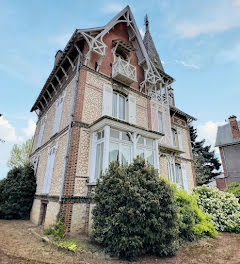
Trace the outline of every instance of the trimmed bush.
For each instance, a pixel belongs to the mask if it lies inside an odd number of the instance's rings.
[[[197,202],[199,206],[204,212],[212,215],[212,220],[216,226],[218,231],[235,232],[240,232],[240,206],[237,198],[233,194],[225,192],[219,190],[215,187],[201,186],[203,187],[198,187],[194,189],[194,192],[197,196]]]
[[[150,253],[165,256],[174,255],[178,247],[178,227],[177,208],[173,188],[163,180],[159,178],[157,171],[143,159],[139,157],[132,164],[124,166],[120,166],[117,162],[111,163],[109,169],[98,183],[95,192],[95,198],[96,205],[93,211],[93,228],[92,237],[106,248],[107,252],[120,258],[132,260],[141,255],[146,253]]]
[[[215,226],[211,221],[211,216],[205,213],[198,207],[196,199],[193,194],[188,194],[185,190],[181,190],[176,188],[175,196],[179,210],[179,236],[181,240],[186,241],[193,241],[199,238],[210,236],[212,237],[217,235],[217,232]]]
[[[0,181],[0,218],[5,219],[29,219],[31,209],[33,201],[36,188],[36,181],[33,169],[30,164],[25,166],[15,167],[9,171],[6,178]]]
[[[227,186],[227,188],[223,191],[234,194],[236,198],[238,198],[239,201],[240,197],[240,182],[234,182],[232,183]]]

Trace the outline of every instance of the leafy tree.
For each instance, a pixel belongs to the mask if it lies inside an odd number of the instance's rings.
[[[178,228],[177,207],[174,195],[174,189],[163,180],[159,178],[157,171],[143,159],[139,157],[131,165],[120,166],[117,162],[111,163],[109,169],[98,183],[95,192],[95,198],[96,205],[93,211],[93,228],[92,237],[101,244],[106,247],[106,251],[121,258],[133,260],[138,256],[147,253],[153,253],[161,256],[174,255],[178,247]]]
[[[206,145],[205,143],[205,139],[201,140],[202,141],[197,141],[197,129],[192,126],[190,126],[190,133],[192,150],[193,154],[193,158],[196,176],[198,186],[209,182],[211,178],[212,178],[220,174],[218,171],[221,165],[218,158],[215,155],[215,151],[211,149],[211,145]]]
[[[29,156],[31,152],[33,140],[32,139],[28,139],[26,142],[21,145],[14,144],[11,152],[9,161],[8,162],[8,167],[12,168],[20,166],[24,166],[28,164],[29,162]]]
[[[34,171],[29,163],[28,165],[17,167],[15,167],[8,172],[7,177],[0,181],[0,218],[7,219],[28,219],[29,217],[36,188],[36,181]]]

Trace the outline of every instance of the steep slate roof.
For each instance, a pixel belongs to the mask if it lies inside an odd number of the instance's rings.
[[[240,143],[240,138],[233,138],[231,128],[229,123],[226,124],[218,127],[216,141],[215,146],[217,147],[221,146],[237,144]],[[238,125],[240,128],[240,121],[238,121]]]
[[[162,71],[164,71],[159,55],[154,44],[153,40],[149,31],[149,23],[147,15],[146,14],[145,21],[146,29],[143,41],[145,47],[149,57],[156,67]]]

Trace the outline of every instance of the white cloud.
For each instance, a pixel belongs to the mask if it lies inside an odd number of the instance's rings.
[[[239,63],[240,63],[240,44],[235,45],[237,46],[230,48],[232,49],[226,49],[219,52],[218,57],[221,61],[230,62],[234,62],[232,61]]]
[[[201,140],[204,139],[206,140],[206,144],[211,145],[213,149],[215,145],[217,130],[218,126],[225,124],[225,121],[215,122],[211,121],[207,121],[206,123],[197,126],[198,138],[199,139]],[[216,150],[218,153],[218,148],[215,148],[215,152]]]
[[[222,32],[233,28],[240,27],[239,10],[235,7],[240,7],[240,0],[234,0],[230,1],[228,0],[224,0],[216,3],[203,2],[199,2],[198,6],[199,12],[199,17],[193,16],[188,19],[184,18],[174,22],[176,30],[180,37],[185,38],[193,38],[199,35],[204,34],[210,34]]]
[[[192,63],[188,63],[184,61],[175,60],[176,62],[177,63],[183,65],[185,67],[194,69],[198,70],[201,68],[197,65]]]
[[[22,129],[26,136],[28,137],[32,137],[34,134],[36,126],[36,123],[31,119],[28,120],[28,125],[27,127]]]
[[[108,14],[120,12],[124,7],[122,4],[118,3],[110,3],[106,5],[102,8],[101,7],[101,11],[103,11],[103,12]]]
[[[14,127],[6,120],[2,117],[0,117],[0,138],[6,142],[10,142],[15,143],[24,141],[23,140],[23,138],[16,135],[16,131]]]
[[[144,37],[145,33],[146,32],[142,30],[144,29],[140,28],[139,31],[142,38]]]

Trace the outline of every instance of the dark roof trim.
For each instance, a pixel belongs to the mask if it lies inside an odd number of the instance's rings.
[[[198,120],[194,117],[190,115],[189,115],[181,110],[174,106],[170,106],[170,109],[175,112],[181,115],[186,117],[186,118],[191,120],[189,121],[194,121]]]

